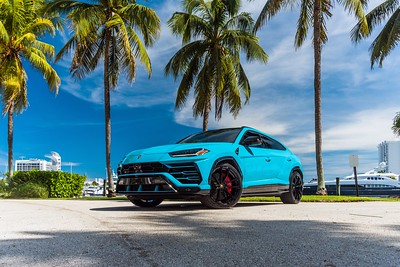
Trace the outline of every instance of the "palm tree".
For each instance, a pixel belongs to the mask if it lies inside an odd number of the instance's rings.
[[[150,76],[151,72],[151,62],[146,50],[146,46],[151,46],[159,35],[160,27],[160,21],[154,10],[139,4],[134,0],[98,0],[87,2],[68,0],[57,0],[49,4],[46,11],[50,14],[59,13],[66,13],[73,26],[74,34],[57,55],[56,61],[70,51],[74,51],[70,71],[75,78],[82,79],[99,65],[99,61],[103,58],[104,74],[104,89],[105,123],[106,164],[109,187],[109,197],[114,196],[115,192],[111,166],[111,127],[110,104],[110,91],[116,88],[121,71],[126,74],[128,81],[132,83],[136,73],[136,58],[144,65]],[[143,41],[135,30],[140,30]]]
[[[389,17],[386,23],[383,27],[378,35],[372,43],[369,49],[371,55],[370,60],[372,69],[375,63],[382,67],[383,61],[397,45],[399,41],[400,29],[398,26],[400,22],[400,3],[396,0],[387,0],[375,8],[366,15],[366,20],[368,25],[369,31],[363,31],[363,21],[359,21],[352,30],[352,40],[357,43],[362,39],[370,36],[374,28],[380,24]]]
[[[57,94],[60,83],[60,79],[55,71],[48,62],[48,59],[53,57],[55,53],[54,47],[37,39],[46,34],[55,34],[55,27],[51,21],[43,17],[41,10],[44,1],[34,1],[22,0],[18,1],[4,0],[0,0],[0,88],[2,96],[2,101],[4,105],[3,111],[3,115],[8,115],[8,172],[11,177],[13,174],[13,119],[14,113],[21,113],[27,106],[27,76],[23,64],[28,63],[38,71],[42,73],[51,91]]]
[[[328,41],[328,35],[326,25],[326,20],[333,15],[331,11],[333,7],[331,0],[268,0],[264,6],[255,24],[254,30],[257,31],[264,24],[282,9],[287,8],[293,8],[297,5],[300,6],[300,13],[297,24],[297,29],[295,37],[295,49],[300,48],[307,37],[310,27],[313,27],[314,66],[314,92],[315,114],[315,139],[316,161],[317,173],[318,181],[317,194],[327,194],[324,179],[322,155],[322,136],[321,103],[321,62],[322,46]],[[368,31],[364,15],[364,8],[366,5],[367,0],[336,0],[340,4],[350,13],[354,13],[357,18],[360,19],[360,29],[363,33]]]
[[[225,105],[236,118],[242,106],[241,93],[245,98],[245,104],[249,101],[251,88],[248,79],[240,61],[240,52],[244,52],[248,61],[258,60],[266,64],[268,58],[267,55],[259,44],[258,39],[252,32],[253,21],[249,13],[238,13],[240,6],[240,0],[214,0],[210,1],[198,0],[183,0],[184,12],[175,12],[167,23],[175,35],[182,36],[183,47],[171,58],[165,68],[165,75],[171,74],[176,78],[182,75],[176,98],[175,107],[179,109],[185,105],[191,88],[194,87],[195,101],[193,107],[193,113],[195,118],[203,116],[203,131],[207,131],[209,114],[212,108],[211,101],[215,99],[215,119],[220,119]]]

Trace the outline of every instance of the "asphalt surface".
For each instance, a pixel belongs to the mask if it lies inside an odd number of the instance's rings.
[[[206,209],[196,202],[164,202],[156,209],[145,209],[136,207],[127,201],[46,200],[0,200],[0,266],[175,266],[357,266],[400,266],[400,203],[376,202],[350,203],[301,203],[297,205],[286,205],[279,203],[239,203],[235,208],[226,210],[216,210]]]

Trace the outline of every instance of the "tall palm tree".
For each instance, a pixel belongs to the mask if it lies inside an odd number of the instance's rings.
[[[195,101],[193,107],[193,113],[195,118],[203,116],[203,131],[207,131],[209,114],[212,108],[211,99],[215,99],[215,119],[221,119],[223,107],[227,107],[232,115],[237,116],[242,106],[241,93],[245,98],[245,104],[249,101],[251,88],[248,79],[240,61],[240,53],[244,52],[248,61],[256,60],[266,63],[268,59],[267,55],[259,44],[258,39],[252,32],[253,20],[248,12],[239,13],[240,1],[236,0],[214,0],[210,1],[198,0],[183,0],[184,12],[175,12],[168,22],[169,26],[174,34],[182,37],[183,46],[170,60],[165,68],[165,75],[171,74],[176,78],[182,74],[182,78],[178,90],[175,105],[178,109],[185,105],[191,88],[194,87]]]
[[[317,194],[327,194],[324,178],[322,154],[322,136],[321,101],[321,62],[322,46],[328,41],[328,34],[326,26],[326,20],[333,15],[331,12],[333,5],[332,0],[268,0],[264,6],[255,24],[255,31],[259,30],[262,26],[282,9],[289,8],[300,7],[300,13],[297,24],[297,29],[295,37],[295,49],[300,48],[307,37],[310,27],[313,28],[314,65],[314,93],[315,115],[315,140],[316,162],[318,182]],[[367,33],[368,29],[364,15],[364,8],[366,5],[367,0],[336,0],[340,4],[350,13],[354,13],[357,18],[360,19],[360,30]]]
[[[400,27],[398,26],[400,22],[400,3],[396,0],[386,0],[369,12],[366,16],[366,20],[368,25],[369,31],[363,31],[363,21],[359,21],[352,30],[352,40],[357,43],[362,39],[370,36],[375,27],[379,26],[384,21],[388,18],[387,22],[383,27],[378,35],[372,43],[369,49],[371,56],[370,55],[371,69],[375,63],[382,67],[383,61],[397,45],[400,39]]]
[[[73,26],[74,34],[57,55],[56,61],[70,51],[74,51],[70,71],[75,78],[82,79],[99,65],[101,58],[104,68],[104,90],[105,124],[106,164],[109,187],[109,196],[115,196],[115,191],[111,166],[111,126],[110,103],[110,91],[116,88],[121,71],[125,73],[129,82],[133,82],[136,72],[136,58],[144,65],[150,76],[151,72],[151,62],[145,47],[152,45],[159,34],[160,28],[160,21],[154,10],[139,4],[134,0],[96,0],[88,2],[83,2],[71,0],[57,0],[48,4],[47,10],[48,14],[61,13],[66,13]],[[139,31],[142,36],[143,42],[139,35],[135,30]]]
[[[13,173],[13,119],[14,113],[21,113],[27,106],[27,75],[24,68],[24,64],[29,63],[33,68],[42,73],[51,91],[57,93],[60,83],[60,79],[55,71],[47,61],[54,57],[55,52],[54,47],[38,39],[46,34],[54,35],[55,29],[53,23],[42,15],[42,9],[44,1],[20,0],[0,0],[0,89],[4,106],[3,111],[3,116],[8,115],[8,172],[11,177]]]

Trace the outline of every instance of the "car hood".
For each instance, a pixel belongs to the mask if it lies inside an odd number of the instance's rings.
[[[175,144],[159,146],[142,149],[133,151],[126,155],[125,159],[120,163],[124,164],[146,162],[153,161],[170,160],[175,159],[167,153],[173,152],[190,149],[198,149],[205,148],[211,151],[209,152],[223,151],[232,147],[235,144],[229,143],[190,143],[186,144]],[[200,156],[195,158],[202,158]]]

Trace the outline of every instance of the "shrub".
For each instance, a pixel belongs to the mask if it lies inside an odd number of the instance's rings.
[[[27,172],[16,172],[13,177],[9,179],[9,185],[12,190],[19,188],[23,185],[30,183],[38,185],[46,189],[48,193],[48,197],[55,198],[65,198],[79,196],[81,195],[86,177],[82,175],[74,174],[58,171],[41,171],[34,170]]]
[[[0,179],[0,193],[7,193],[8,191],[8,186],[6,180],[7,179]]]
[[[4,198],[8,196],[9,194],[9,187],[7,181],[7,179],[0,179],[0,198]]]
[[[18,199],[25,198],[39,198],[43,199],[44,198],[48,198],[49,193],[48,192],[47,188],[41,185],[33,183],[28,183],[20,185],[19,185],[15,188],[12,189],[10,195],[11,198],[20,198]]]

